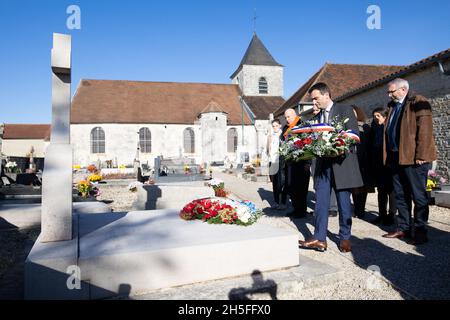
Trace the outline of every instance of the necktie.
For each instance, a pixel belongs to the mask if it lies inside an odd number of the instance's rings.
[[[389,135],[389,140],[391,148],[391,150],[395,150],[397,148],[396,143],[396,129],[398,120],[400,113],[401,107],[401,103],[397,102],[394,108],[392,116],[389,123],[388,133]]]
[[[324,110],[322,112],[322,121],[320,122],[324,123],[328,123],[328,111]]]

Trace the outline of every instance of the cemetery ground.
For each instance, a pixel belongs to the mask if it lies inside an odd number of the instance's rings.
[[[399,300],[404,299],[450,299],[450,213],[450,209],[430,205],[429,230],[429,243],[415,247],[401,240],[387,239],[380,237],[391,228],[372,224],[371,220],[375,219],[377,209],[376,192],[368,195],[366,210],[366,216],[362,219],[353,218],[352,235],[353,253],[340,253],[337,246],[338,217],[329,217],[328,250],[324,253],[308,250],[299,250],[301,257],[325,264],[339,270],[340,276],[332,281],[322,281],[318,286],[308,286],[303,289],[279,290],[276,297],[267,292],[254,293],[247,297],[251,299],[355,299],[369,300],[374,299]],[[23,229],[8,228],[0,230],[0,299],[23,299],[23,274],[24,262],[33,244],[40,232],[39,228]],[[310,236],[314,230],[312,213],[305,219],[291,219],[285,216],[291,207],[284,212],[269,209],[272,200],[271,185],[266,181],[255,182],[247,181],[228,174],[217,171],[212,176],[224,180],[225,186],[234,196],[255,202],[266,213],[257,223],[263,223],[297,232],[300,240]],[[228,299],[231,288],[243,287],[251,283],[251,276],[244,276],[152,291],[138,296],[127,297],[131,299]],[[126,183],[118,185],[102,185],[102,193],[98,200],[106,202],[115,212],[131,210],[137,195],[127,190]],[[261,276],[267,281],[279,281],[284,274],[284,281],[290,281],[285,278],[293,275],[286,270],[265,272]],[[309,212],[314,206],[314,193],[310,182],[309,203]]]

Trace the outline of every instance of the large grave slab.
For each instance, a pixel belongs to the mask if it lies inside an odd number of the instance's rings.
[[[73,251],[74,241],[54,242],[54,246],[63,247],[64,243],[68,243],[66,250],[54,250],[48,247],[53,243],[40,243],[34,246],[27,262],[36,270],[40,265],[46,272],[30,273],[34,278],[28,277],[28,290],[33,293],[26,298],[63,299],[73,298],[82,299],[96,299],[109,297],[125,293],[134,295],[157,289],[241,275],[250,275],[254,270],[267,271],[297,266],[299,262],[298,237],[295,233],[259,223],[246,227],[231,225],[211,225],[198,221],[184,221],[178,217],[179,210],[157,210],[153,211],[137,211],[126,213],[117,213],[90,215],[80,214],[78,222],[78,258],[73,260],[66,253]],[[75,261],[80,268],[82,284],[80,290],[68,290],[63,280],[70,276],[64,273],[64,267]],[[44,275],[56,281],[50,280],[45,288],[39,286],[39,291],[32,290],[33,282],[42,283]],[[52,275],[51,259],[57,265]]]
[[[88,279],[91,286],[91,298],[103,298],[104,291],[119,293],[119,288],[125,285],[130,288],[130,295],[149,290],[245,274],[249,274],[256,269],[264,271],[289,267],[298,265],[298,238],[296,234],[262,224],[257,224],[247,227],[228,225],[211,225],[198,221],[184,221],[178,217],[179,210],[158,210],[153,212],[139,211],[129,213],[105,225],[101,215],[92,216],[81,215],[79,222],[80,233],[79,238],[79,265],[82,271],[82,279]]]

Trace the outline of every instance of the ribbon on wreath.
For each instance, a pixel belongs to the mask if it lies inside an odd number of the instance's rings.
[[[323,132],[330,132],[334,130],[334,128],[332,126],[322,123],[318,124],[314,124],[309,126],[300,127],[300,126],[293,127],[291,131],[294,134],[304,133]]]
[[[342,131],[338,134],[348,138],[349,138],[353,140],[357,143],[360,143],[360,139],[358,135],[351,130],[345,130],[347,131]]]

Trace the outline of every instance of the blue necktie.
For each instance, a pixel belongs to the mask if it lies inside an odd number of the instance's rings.
[[[397,124],[400,113],[401,107],[401,103],[397,102],[395,105],[394,109],[389,125],[388,129],[389,141],[390,150],[394,151],[398,151],[398,147],[396,141],[396,132]]]

